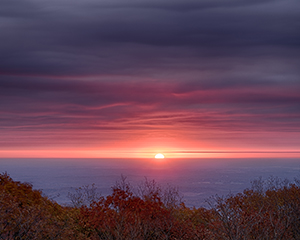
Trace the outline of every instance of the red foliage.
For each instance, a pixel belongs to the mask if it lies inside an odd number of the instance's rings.
[[[200,208],[188,208],[182,202],[178,205],[178,196],[175,190],[169,191],[167,195],[163,195],[160,188],[153,182],[146,182],[146,189],[141,189],[140,194],[134,194],[130,186],[124,182],[114,187],[111,196],[96,198],[94,202],[88,206],[74,207],[63,207],[43,196],[40,191],[32,189],[30,184],[13,181],[7,174],[0,174],[0,239],[91,239],[138,239],[262,239],[300,239],[300,187],[294,184],[290,184],[275,188],[269,188],[265,191],[252,189],[238,194],[225,197],[215,197],[210,209]]]
[[[5,173],[0,175],[0,239],[60,239],[69,235],[69,232],[67,228],[68,219],[66,210],[56,203],[42,196],[40,191],[36,190],[33,190],[31,185],[27,183],[22,183],[14,181]]]
[[[91,233],[89,234],[96,233],[100,239],[159,239],[163,236],[167,236],[170,238],[176,231],[176,221],[171,213],[171,209],[165,208],[159,197],[155,195],[150,196],[144,199],[134,196],[130,189],[124,190],[117,188],[113,188],[113,194],[96,202],[90,207],[81,207],[81,222],[85,229]]]

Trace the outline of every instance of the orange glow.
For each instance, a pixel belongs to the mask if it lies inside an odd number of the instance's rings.
[[[285,151],[254,151],[249,150],[241,151],[243,150],[238,151],[210,150],[212,151],[199,150],[201,151],[194,150],[178,149],[174,148],[156,149],[131,149],[109,148],[106,149],[99,150],[95,149],[75,149],[77,150],[69,149],[64,150],[44,149],[37,149],[27,150],[21,149],[17,150],[0,150],[0,158],[133,158],[144,158],[153,159],[153,155],[154,157],[157,152],[162,152],[167,155],[168,159],[181,158],[196,158],[200,159],[211,158],[300,158],[300,152],[295,150]],[[157,159],[164,159],[162,158],[154,158]]]

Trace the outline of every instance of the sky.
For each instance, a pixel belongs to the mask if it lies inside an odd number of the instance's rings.
[[[143,157],[152,157],[159,151],[167,157],[222,157],[300,156],[300,0],[294,0],[70,0],[1,0],[0,8],[0,157]]]

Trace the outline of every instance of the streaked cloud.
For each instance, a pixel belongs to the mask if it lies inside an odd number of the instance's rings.
[[[235,143],[238,149],[249,145],[254,150],[259,146],[271,150],[276,135],[283,149],[297,148],[300,143],[300,82],[299,78],[300,34],[298,30],[300,3],[296,0],[254,1],[222,0],[182,1],[147,1],[93,1],[66,1],[5,0],[0,3],[0,136],[1,149],[45,147],[57,148],[100,145],[123,144],[129,139],[134,146],[136,141],[145,142],[160,139],[173,143],[182,141],[205,144],[210,148],[221,146],[225,149],[224,134],[230,134],[227,140],[231,150]],[[250,137],[249,132],[256,133],[255,137]]]

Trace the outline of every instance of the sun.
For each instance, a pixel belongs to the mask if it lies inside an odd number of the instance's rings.
[[[159,153],[155,155],[155,158],[158,159],[164,159],[165,158],[163,154]]]

